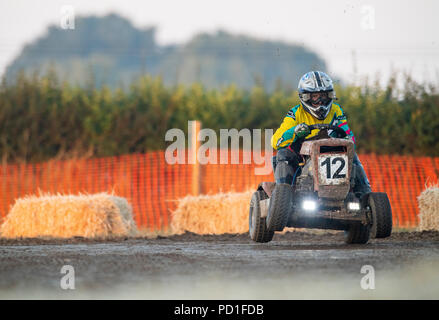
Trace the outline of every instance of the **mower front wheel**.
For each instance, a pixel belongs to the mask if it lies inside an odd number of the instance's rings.
[[[286,226],[287,222],[292,199],[292,187],[288,184],[276,184],[272,194],[270,200],[267,217],[267,226],[269,230],[276,231],[282,231]]]
[[[365,225],[360,222],[356,222],[349,225],[348,229],[345,232],[345,243],[350,244],[365,244],[369,241],[370,235],[370,227],[369,225]]]

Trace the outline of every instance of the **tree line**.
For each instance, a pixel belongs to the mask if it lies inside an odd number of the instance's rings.
[[[165,134],[168,129],[179,128],[187,132],[187,120],[200,120],[204,127],[213,129],[218,133],[220,128],[277,129],[289,109],[299,103],[297,92],[278,84],[273,92],[257,84],[250,90],[241,89],[232,84],[218,89],[206,89],[200,82],[189,85],[165,86],[159,77],[144,76],[135,81],[126,89],[110,89],[106,87],[96,87],[93,82],[81,87],[60,81],[54,72],[43,76],[28,76],[21,73],[13,83],[2,82],[0,88],[0,151],[3,162],[37,162],[55,158],[63,159],[75,157],[95,157],[147,152],[166,148]],[[403,88],[397,88],[396,77],[391,78],[385,87],[367,83],[357,86],[336,86],[338,101],[346,112],[349,124],[355,135],[358,153],[401,154],[439,156],[439,95],[436,86],[420,84],[406,76]]]

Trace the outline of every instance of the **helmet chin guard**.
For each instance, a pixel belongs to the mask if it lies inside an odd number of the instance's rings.
[[[320,120],[324,120],[328,114],[331,108],[332,104],[332,99],[329,104],[325,105],[321,105],[317,107],[310,106],[309,104],[302,101],[302,104],[305,110],[316,118]]]
[[[320,71],[311,71],[302,76],[299,82],[298,88],[300,100],[305,110],[319,120],[325,119],[331,108],[333,100],[336,98],[331,78],[326,74]],[[323,93],[315,100],[312,99],[312,93]]]

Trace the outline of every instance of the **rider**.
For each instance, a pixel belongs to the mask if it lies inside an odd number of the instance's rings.
[[[310,138],[316,135],[319,130],[310,130],[309,125],[318,124],[329,124],[337,126],[343,129],[347,134],[346,138],[350,138],[355,143],[355,138],[348,126],[346,117],[340,105],[333,102],[336,98],[332,80],[328,75],[320,71],[311,71],[302,76],[299,82],[298,88],[300,103],[289,110],[280,127],[277,129],[272,138],[272,147],[278,151],[276,156],[273,160],[274,174],[277,183],[283,183],[292,184],[294,175],[302,159],[299,153],[301,145],[305,138]],[[355,152],[353,162],[356,167],[355,174],[355,185],[354,192],[362,194],[371,192],[370,185],[362,165]],[[331,137],[335,132],[331,132]]]

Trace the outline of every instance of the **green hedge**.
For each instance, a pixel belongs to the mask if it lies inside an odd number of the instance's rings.
[[[271,128],[276,129],[290,107],[298,103],[297,93],[279,88],[270,94],[258,85],[248,92],[231,85],[220,90],[207,90],[200,84],[193,84],[189,86],[165,87],[159,78],[143,77],[133,82],[129,89],[112,91],[105,87],[96,89],[91,82],[85,89],[58,81],[56,75],[52,73],[43,77],[19,75],[13,84],[2,83],[0,90],[0,148],[3,162],[42,161],[55,157],[64,158],[79,156],[108,156],[162,149],[166,148],[165,133],[169,128],[182,128],[186,133],[188,120],[200,120],[203,126],[217,130],[221,128]],[[350,126],[356,137],[359,152],[374,152],[380,154],[406,154],[439,156],[439,95],[435,87],[421,85],[406,77],[404,90],[397,90],[394,78],[390,80],[385,89],[372,85],[336,87],[339,102],[347,113]]]

